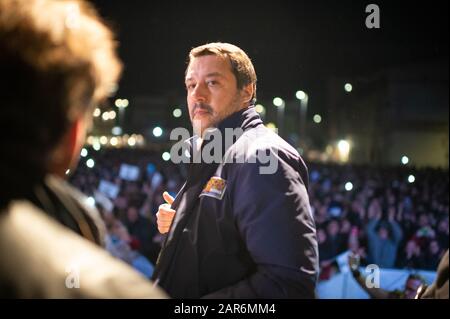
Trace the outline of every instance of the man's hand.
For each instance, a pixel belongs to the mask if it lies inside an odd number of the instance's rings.
[[[156,215],[157,219],[157,223],[158,229],[161,234],[164,234],[168,232],[171,224],[173,220],[175,214],[175,210],[171,209],[171,204],[173,203],[174,199],[168,192],[163,192],[163,198],[167,202],[159,206],[159,209]]]
[[[359,268],[360,264],[360,257],[358,254],[350,252],[348,255],[348,263],[351,271],[354,277],[357,278],[360,276]]]

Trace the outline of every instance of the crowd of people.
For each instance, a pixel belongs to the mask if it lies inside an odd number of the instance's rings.
[[[337,268],[334,260],[337,255],[348,250],[361,256],[362,264],[375,264],[382,268],[394,268],[416,270],[435,270],[442,256],[448,248],[449,221],[448,190],[448,171],[440,169],[416,169],[412,167],[375,167],[363,166],[310,164],[310,173],[311,185],[309,190],[318,233],[321,270],[321,279],[329,279]],[[407,178],[414,175],[414,181]]]
[[[69,179],[74,186],[93,199],[106,224],[109,239],[107,249],[115,256],[129,263],[150,279],[161,247],[162,235],[157,231],[155,214],[159,206],[164,203],[162,193],[166,191],[173,195],[182,187],[182,175],[180,168],[170,162],[164,162],[156,152],[134,149],[114,149],[95,151],[89,148],[85,160],[81,161],[76,171]],[[120,177],[121,164],[126,164],[134,168],[138,168],[138,174],[137,178]],[[98,185],[106,182],[117,187],[117,192],[103,194]],[[94,167],[90,168],[85,163],[90,159],[94,161]]]
[[[416,169],[412,167],[378,167],[308,163],[310,183],[309,190],[310,202],[316,225],[319,244],[320,280],[329,279],[338,269],[335,259],[340,254],[349,250],[360,256],[362,265],[374,263],[383,268],[405,268],[411,270],[435,270],[442,256],[448,248],[449,230],[448,171],[439,169]],[[162,194],[167,190],[173,197],[181,187],[185,176],[184,165],[162,160],[158,152],[139,149],[107,149],[96,151],[89,149],[89,154],[70,178],[71,183],[87,195],[95,198],[100,181],[108,181],[118,186],[119,191],[109,207],[96,203],[105,220],[111,240],[111,252],[129,263],[149,277],[161,246],[162,236],[157,230],[155,214],[164,200]],[[133,182],[119,177],[122,163],[139,167],[139,175]],[[95,165],[92,169],[85,165],[88,158],[94,159]],[[408,175],[414,175],[415,179],[413,183],[408,182]],[[148,266],[143,266],[142,258],[148,260]],[[347,183],[352,183],[351,190]]]

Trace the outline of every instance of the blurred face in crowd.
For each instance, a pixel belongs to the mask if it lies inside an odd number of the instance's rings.
[[[388,207],[388,216],[389,216],[393,215],[391,216],[395,217],[396,209],[396,207],[392,205]]]
[[[381,227],[380,227],[378,231],[378,235],[380,238],[385,240],[389,238],[389,232],[387,228],[383,226]]]
[[[419,253],[418,252],[418,247],[415,241],[413,240],[409,240],[406,245],[405,249],[407,253],[407,254],[411,255]]]
[[[389,194],[388,195],[388,204],[391,205],[395,205],[396,201],[396,200],[395,196],[391,193]]]
[[[428,216],[425,214],[421,214],[419,218],[419,225],[422,227],[424,227],[428,225],[429,223]]]
[[[204,55],[192,59],[187,69],[185,81],[187,92],[187,100],[190,118],[192,123],[197,134],[203,133],[206,128],[218,126],[216,125],[230,115],[246,107],[253,94],[253,87],[250,85],[246,86],[240,91],[237,86],[237,81],[232,71],[230,61],[222,57],[214,55]]]
[[[137,208],[133,207],[129,207],[127,211],[127,217],[129,221],[133,223],[134,222],[138,220],[138,216],[139,217]]]
[[[341,222],[341,227],[340,231],[345,234],[350,233],[351,228],[351,224],[349,220],[345,219]]]
[[[429,247],[429,251],[432,255],[436,255],[438,254],[440,249],[439,245],[437,241],[433,240],[432,242],[431,240]]]
[[[118,220],[115,220],[113,223],[111,231],[112,234],[116,236],[123,241],[128,243],[129,242],[131,241],[131,238],[129,233],[125,226]]]
[[[325,242],[327,238],[326,235],[325,231],[322,229],[318,229],[317,233],[318,243],[321,244]]]
[[[327,228],[328,234],[331,236],[336,236],[338,234],[339,230],[339,225],[337,221],[333,220],[328,224]]]
[[[447,219],[443,219],[439,222],[438,227],[438,231],[442,233],[447,233],[448,235],[449,231],[448,219],[447,221]]]
[[[405,298],[408,299],[414,299],[417,293],[418,288],[419,288],[422,283],[422,281],[418,279],[414,278],[408,278],[408,280],[406,281],[404,293],[405,293]]]
[[[317,215],[322,217],[326,217],[327,215],[327,209],[326,205],[322,205],[319,203],[318,202],[317,211]]]

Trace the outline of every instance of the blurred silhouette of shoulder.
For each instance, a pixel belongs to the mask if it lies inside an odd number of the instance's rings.
[[[427,288],[421,293],[419,293],[418,299],[449,299],[449,251],[448,249],[442,258],[438,266],[436,278],[432,285]]]
[[[0,298],[166,298],[163,292],[125,264],[111,256],[105,251],[90,241],[81,237],[58,223],[28,201],[24,200],[12,201],[7,208],[0,213]]]

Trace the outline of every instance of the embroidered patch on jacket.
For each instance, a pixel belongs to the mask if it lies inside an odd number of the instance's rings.
[[[207,196],[215,198],[220,200],[222,199],[225,192],[226,186],[226,180],[216,176],[213,176],[207,183],[206,185],[199,196]]]

